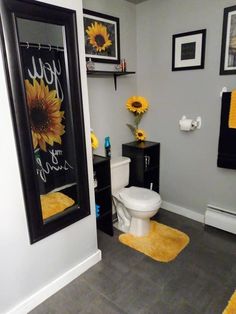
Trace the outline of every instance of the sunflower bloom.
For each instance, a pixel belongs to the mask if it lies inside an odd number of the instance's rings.
[[[142,129],[136,129],[135,132],[136,139],[139,141],[145,141],[145,140],[147,136],[146,132]]]
[[[149,106],[147,99],[141,96],[133,96],[129,98],[126,103],[126,108],[130,111],[136,114],[141,114],[148,110]]]
[[[60,111],[61,103],[61,99],[56,97],[56,90],[49,90],[49,87],[45,85],[44,81],[41,78],[40,83],[34,78],[32,85],[29,80],[25,80],[26,95],[28,108],[31,127],[32,137],[34,149],[35,149],[39,146],[43,151],[47,152],[46,144],[53,146],[54,142],[60,144],[61,144],[61,137],[65,132],[65,126],[61,122],[64,117],[64,111]]]
[[[86,31],[87,34],[89,39],[89,43],[95,48],[97,52],[101,52],[106,50],[108,47],[112,45],[112,41],[109,38],[110,35],[109,35],[107,31],[107,27],[105,26],[101,23],[95,22],[94,24],[92,23],[90,27],[89,25]]]
[[[99,143],[98,139],[93,131],[92,133],[91,131],[91,143],[92,149],[97,149],[99,145]]]

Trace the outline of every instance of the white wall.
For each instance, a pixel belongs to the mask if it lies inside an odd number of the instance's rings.
[[[105,155],[104,146],[104,140],[105,136],[110,136],[112,149],[111,150],[112,156],[121,155],[121,144],[133,140],[132,135],[126,124],[131,122],[132,115],[125,109],[125,101],[131,96],[136,94],[136,75],[130,75],[121,77],[117,79],[117,91],[114,90],[113,77],[88,77],[89,104],[91,117],[91,126],[94,130],[100,142],[99,148],[94,152],[101,155]],[[83,0],[83,8],[118,17],[120,20],[120,34],[121,58],[127,58],[127,71],[136,71],[136,18],[135,5],[123,0]],[[96,69],[114,69],[114,65],[103,65],[96,63]]]
[[[236,180],[236,171],[216,167],[220,120],[221,100],[219,96],[223,86],[227,86],[229,90],[236,87],[235,76],[220,76],[219,72],[223,15],[223,8],[235,5],[235,1],[231,0],[190,0],[150,0],[137,6],[137,49],[138,53],[137,62],[138,92],[149,98],[151,107],[143,122],[145,128],[150,135],[150,140],[161,142],[161,172],[160,189],[162,197],[165,201],[190,209],[198,213],[204,213],[207,203],[216,204],[236,211],[236,196],[235,192]],[[197,30],[207,28],[205,69],[199,70],[171,72],[172,51],[172,35],[179,33]],[[201,130],[189,133],[179,131],[178,122],[183,114],[196,116],[201,115],[203,122]]]
[[[0,87],[1,103],[0,126],[0,141],[1,145],[0,162],[1,183],[0,194],[1,203],[0,208],[1,215],[0,224],[0,249],[1,253],[0,272],[1,283],[0,306],[0,313],[4,313],[12,310],[12,313],[25,313],[39,301],[73,278],[90,265],[98,260],[100,256],[97,248],[95,215],[94,206],[94,199],[92,179],[91,149],[88,149],[88,161],[89,169],[91,200],[91,215],[48,237],[32,245],[29,244],[29,240],[25,210],[24,206],[18,165],[8,98],[4,72],[2,55],[0,55]],[[90,143],[90,130],[85,67],[84,55],[83,51],[84,47],[82,25],[82,5],[80,0],[49,0],[44,2],[71,8],[77,11],[78,32],[80,51],[80,61],[82,68],[82,79],[83,97],[86,131],[87,143]]]

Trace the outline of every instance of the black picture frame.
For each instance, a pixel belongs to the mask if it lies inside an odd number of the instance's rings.
[[[205,57],[206,33],[206,29],[199,30],[188,32],[176,34],[172,36],[172,71],[192,70],[199,69],[204,69]]]
[[[85,9],[83,10],[84,28],[85,48],[86,60],[90,59],[95,62],[109,63],[118,64],[120,63],[120,31],[119,18],[105,14]],[[94,36],[94,32],[96,33],[97,30],[99,36],[100,42],[96,41]],[[89,38],[89,33],[92,29],[92,33]]]
[[[236,6],[232,6],[224,9],[223,18],[222,38],[221,49],[220,74],[221,75],[227,75],[236,74]]]
[[[90,209],[87,162],[83,110],[80,73],[79,68],[79,56],[77,40],[76,17],[76,12],[72,10],[31,0],[0,0],[0,8],[1,24],[0,28],[1,38],[1,48],[4,56],[5,70],[15,138],[25,204],[26,213],[29,231],[30,243],[34,243],[52,234],[89,215]],[[23,19],[45,23],[50,23],[61,27],[63,35],[63,41],[65,52],[65,89],[68,95],[68,117],[71,127],[71,140],[70,144],[73,149],[73,156],[76,166],[74,167],[73,174],[76,179],[76,193],[79,193],[79,203],[76,202],[60,214],[54,215],[48,219],[43,219],[38,182],[31,126],[24,80],[23,59],[20,47],[17,23],[19,19]]]

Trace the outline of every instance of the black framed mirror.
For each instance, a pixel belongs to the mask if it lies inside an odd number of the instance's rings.
[[[79,58],[77,40],[76,15],[75,11],[35,1],[25,0],[0,0],[1,32],[2,49],[4,58],[10,103],[23,189],[30,239],[31,244],[81,219],[90,214],[87,164],[82,99],[79,66]]]

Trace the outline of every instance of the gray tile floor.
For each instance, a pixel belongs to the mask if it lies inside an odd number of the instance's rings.
[[[221,314],[236,287],[236,236],[209,227],[205,229],[203,225],[178,215],[165,211],[161,209],[156,218],[158,221],[181,230],[190,236],[190,243],[175,260],[169,263],[159,263],[129,248],[118,242],[119,232],[115,230],[115,236],[111,237],[99,231],[98,236],[99,246],[103,254],[103,260],[67,286],[33,310],[30,314],[75,314],[79,313],[104,314],[149,314]]]

